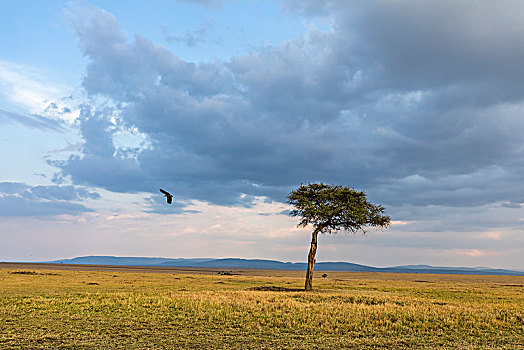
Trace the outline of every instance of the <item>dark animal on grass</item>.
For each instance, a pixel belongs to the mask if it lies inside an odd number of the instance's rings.
[[[164,197],[166,197],[168,205],[169,204],[173,203],[172,202],[173,195],[166,191],[162,189],[160,189],[160,192],[164,194]]]

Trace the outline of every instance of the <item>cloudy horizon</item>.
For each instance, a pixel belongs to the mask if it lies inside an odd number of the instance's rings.
[[[0,261],[41,261],[87,255],[143,256],[174,258],[229,257],[306,261],[311,229],[296,229],[297,219],[287,217],[286,195],[301,183],[320,182],[342,184],[366,191],[371,202],[384,205],[394,224],[386,230],[370,230],[364,235],[321,235],[317,261],[344,261],[375,266],[417,264],[524,269],[524,183],[524,41],[524,4],[517,0],[486,1],[323,1],[160,1],[149,4],[132,0],[127,6],[96,1],[55,1],[29,8],[12,2],[3,15],[2,30],[15,33],[0,48],[0,143],[3,166],[0,172]],[[175,195],[173,206],[168,206],[158,188],[165,188]]]

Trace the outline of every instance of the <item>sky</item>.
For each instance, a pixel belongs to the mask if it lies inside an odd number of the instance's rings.
[[[524,3],[519,0],[446,0],[250,1],[226,0],[72,1],[0,0],[0,211],[0,261],[45,261],[89,255],[139,256],[178,258],[205,257],[218,258],[231,257],[306,262],[312,228],[296,228],[299,220],[288,216],[287,194],[302,183],[324,182],[363,189],[372,203],[384,205],[393,223],[389,229],[367,229],[365,234],[340,233],[320,235],[316,261],[343,261],[376,266],[415,264],[524,269],[524,21]],[[159,187],[174,193],[173,205],[167,205]]]

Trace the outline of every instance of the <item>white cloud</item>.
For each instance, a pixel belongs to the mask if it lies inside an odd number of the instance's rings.
[[[51,78],[50,73],[36,67],[2,60],[0,60],[0,94],[2,98],[11,102],[14,107],[27,113],[40,115],[65,120],[71,122],[77,118],[78,114],[77,102],[68,97],[75,89]]]
[[[450,255],[454,256],[454,255],[471,257],[478,258],[490,256],[494,256],[501,255],[501,252],[498,252],[489,250],[469,249],[453,249],[445,252],[443,253],[446,255]]]

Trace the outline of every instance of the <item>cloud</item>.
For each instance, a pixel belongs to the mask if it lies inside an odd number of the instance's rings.
[[[50,76],[50,74],[36,67],[0,60],[0,100],[3,96],[4,108],[0,112],[0,118],[4,120],[8,118],[12,120],[16,120],[20,123],[34,127],[41,126],[39,127],[47,126],[54,129],[59,129],[64,121],[73,122],[77,115],[75,105],[75,99],[71,96],[63,98],[70,93],[71,89]],[[25,112],[22,114],[11,112],[4,109],[11,105],[18,109],[22,108]]]
[[[66,200],[68,201],[86,199],[100,199],[101,197],[98,193],[94,192],[90,192],[83,188],[77,188],[71,185],[69,186],[35,186],[30,189],[30,193],[40,199],[53,200]]]
[[[0,193],[7,194],[13,194],[21,192],[29,188],[29,186],[23,183],[17,182],[0,182]]]
[[[502,203],[501,206],[505,208],[521,208],[522,206],[521,204],[517,203],[508,202],[506,203]]]
[[[181,43],[191,48],[201,44],[206,43],[221,44],[222,40],[210,36],[214,29],[212,22],[205,22],[199,29],[193,30],[188,30],[182,35],[172,35],[169,30],[166,26],[161,26],[162,33],[166,41],[172,44],[176,44]]]
[[[495,256],[500,255],[500,253],[495,251],[484,250],[470,249],[452,249],[445,253],[447,255],[465,255],[471,257],[476,257]]]
[[[76,186],[30,186],[24,183],[16,182],[0,182],[0,216],[6,217],[13,216],[53,216],[65,214],[66,215],[79,215],[79,214],[92,211],[92,209],[88,208],[81,204],[75,202],[87,199],[96,200],[102,197],[96,192],[91,192],[84,188]]]
[[[303,36],[223,61],[195,64],[184,60],[160,45],[138,35],[129,40],[112,14],[97,8],[77,8],[70,17],[82,48],[89,61],[83,85],[87,95],[112,100],[111,107],[84,106],[79,122],[84,144],[83,151],[63,162],[53,163],[78,184],[96,186],[119,192],[155,191],[160,185],[174,189],[183,200],[197,199],[225,205],[245,205],[258,196],[284,202],[287,192],[301,182],[318,181],[341,183],[366,189],[371,198],[402,211],[402,206],[426,207],[437,206],[460,208],[479,207],[495,203],[524,203],[524,189],[519,184],[524,165],[524,122],[521,116],[524,109],[524,44],[521,39],[524,29],[520,16],[524,9],[520,2],[440,1],[427,6],[416,1],[328,2],[320,7],[314,2],[305,1],[295,9],[303,16],[322,16],[332,23],[328,31],[310,27]],[[135,128],[149,139],[149,147],[136,147],[130,156],[113,142],[118,128]]]
[[[38,110],[44,105],[46,100],[51,96],[59,96],[63,92],[61,88],[55,85],[49,83],[49,79],[43,74],[35,68],[2,60],[0,60],[0,95],[4,95],[10,100],[27,107],[33,112]]]
[[[66,126],[63,122],[59,120],[51,119],[38,115],[27,115],[8,111],[0,108],[0,121],[3,123],[16,123],[25,126],[41,130],[60,132],[67,130]]]
[[[92,210],[80,204],[60,201],[35,201],[29,198],[26,198],[14,196],[0,196],[0,204],[1,212],[0,216],[6,217],[13,216],[52,216],[61,214],[78,215],[82,213],[92,211]]]

